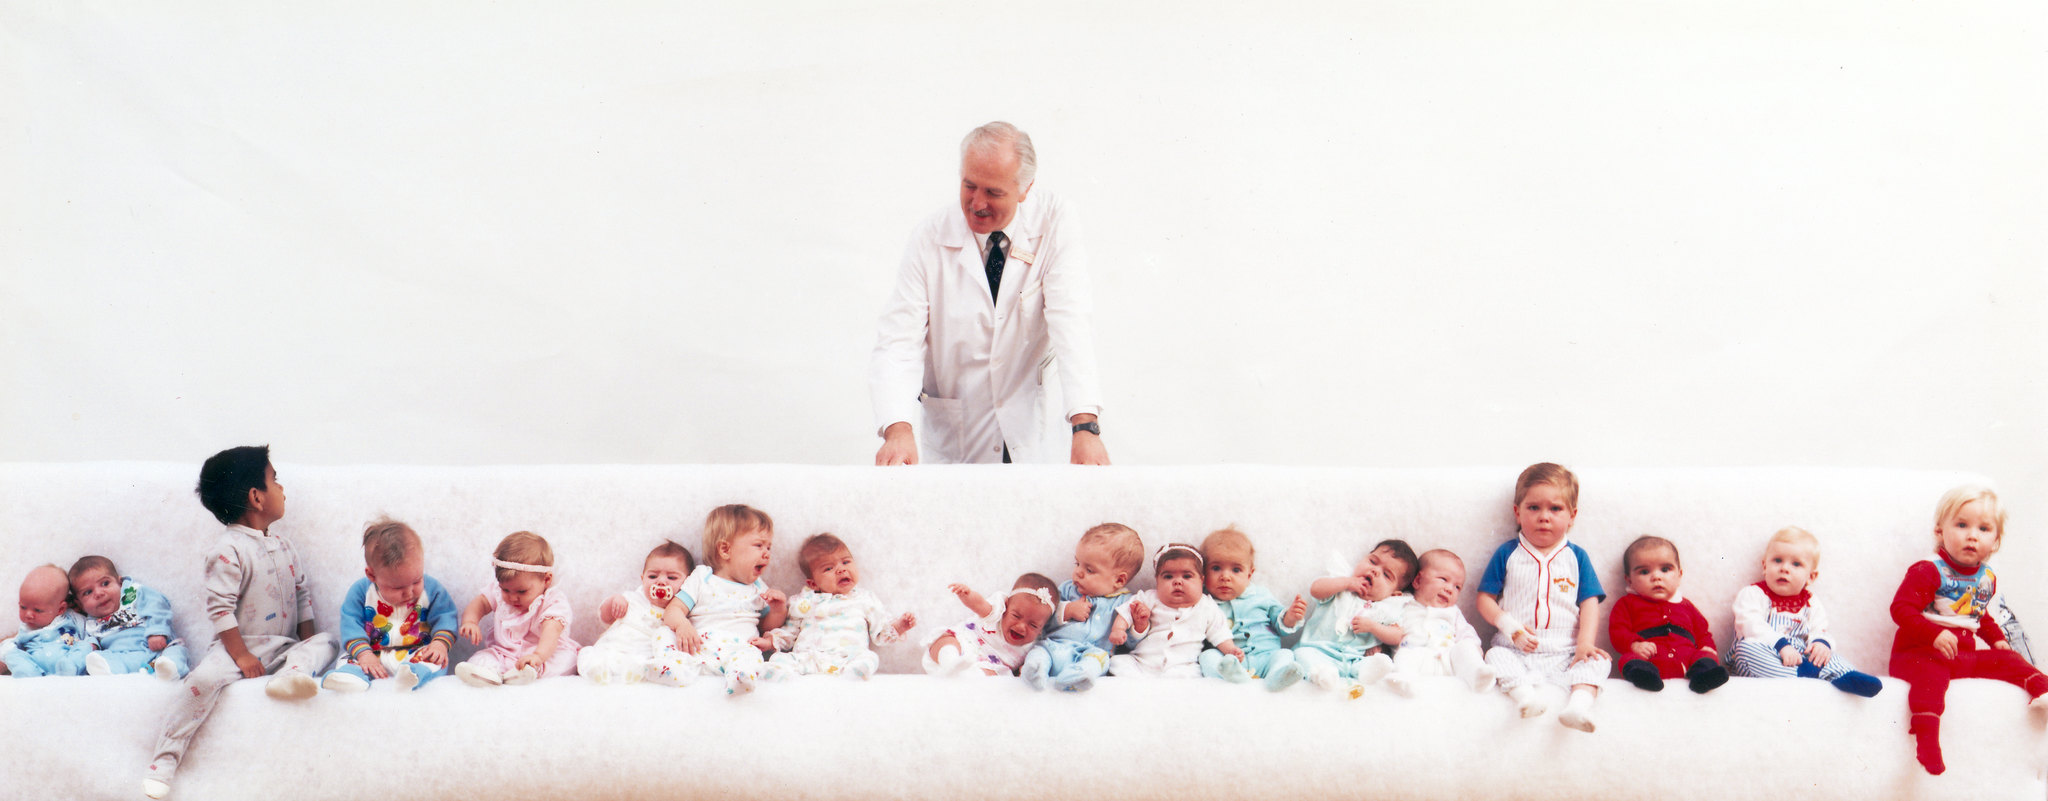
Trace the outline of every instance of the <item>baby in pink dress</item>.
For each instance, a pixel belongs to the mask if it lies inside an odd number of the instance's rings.
[[[552,549],[541,536],[521,530],[505,537],[493,552],[496,584],[478,595],[463,609],[459,634],[473,644],[486,643],[480,623],[484,615],[494,616],[486,646],[456,668],[456,675],[470,685],[526,684],[540,677],[575,674],[577,644],[565,634],[572,621],[571,605],[554,585]]]

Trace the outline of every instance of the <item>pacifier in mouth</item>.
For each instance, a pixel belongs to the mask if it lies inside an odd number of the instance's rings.
[[[657,583],[651,586],[651,593],[653,600],[664,604],[673,599],[677,593],[677,588],[664,583]]]

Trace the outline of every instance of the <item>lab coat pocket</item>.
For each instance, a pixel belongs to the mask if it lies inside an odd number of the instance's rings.
[[[963,435],[964,423],[964,407],[961,400],[934,397],[927,394],[920,397],[926,423],[921,441],[921,446],[925,456],[924,461],[945,463],[959,461],[960,439]]]

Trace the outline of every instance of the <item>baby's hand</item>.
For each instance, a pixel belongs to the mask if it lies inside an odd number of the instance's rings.
[[[1090,616],[1091,606],[1086,600],[1074,600],[1065,606],[1063,615],[1066,620],[1073,621],[1085,620]]]
[[[1805,655],[1818,667],[1825,667],[1831,658],[1831,648],[1825,643],[1816,642],[1809,645]]]
[[[1640,641],[1630,646],[1630,650],[1639,657],[1644,659],[1648,659],[1654,656],[1656,652],[1656,647],[1652,643],[1645,641]]]
[[[772,652],[777,650],[773,641],[769,636],[760,636],[748,640],[749,644],[761,652]]]
[[[1354,594],[1364,597],[1367,593],[1367,585],[1365,579],[1361,577],[1353,577],[1345,589]]]
[[[1992,645],[1993,649],[2006,650],[2013,650],[2011,645],[2008,641],[2002,640]]]
[[[1125,629],[1120,625],[1113,627],[1109,635],[1108,640],[1112,646],[1123,646],[1128,640],[1128,635]]]
[[[1302,597],[1297,595],[1287,611],[1283,616],[1281,622],[1286,628],[1291,628],[1299,624],[1305,616],[1307,609],[1307,601]]]
[[[480,644],[481,640],[481,635],[480,624],[473,622],[463,622],[458,629],[458,634],[472,644]]]
[[[1130,615],[1133,628],[1142,631],[1149,629],[1150,617],[1150,607],[1142,602],[1134,601],[1130,605]]]
[[[1361,633],[1369,633],[1373,627],[1373,623],[1366,617],[1362,615],[1353,618],[1351,622],[1351,630],[1354,634]]]
[[[167,637],[163,635],[152,635],[147,640],[147,646],[150,651],[155,652],[161,652],[168,646],[169,642]]]
[[[1539,645],[1538,639],[1528,629],[1524,628],[1516,631],[1511,638],[1513,645],[1518,649],[1526,653],[1533,653]]]
[[[1944,630],[1933,641],[1934,647],[1948,659],[1954,659],[1957,655],[1959,647],[1959,641],[1954,631]]]
[[[1234,641],[1227,641],[1217,646],[1217,650],[1228,655],[1235,657],[1241,662],[1245,659],[1245,655],[1241,649],[1235,645]]]
[[[1789,644],[1779,649],[1782,665],[1789,667],[1795,667],[1801,664],[1802,658],[1801,654],[1796,646]]]
[[[948,590],[955,594],[957,598],[964,603],[968,595],[972,594],[973,590],[963,583],[952,583],[948,585]]]
[[[447,646],[439,642],[435,642],[414,652],[410,661],[440,666],[445,668],[447,660]]]
[[[545,668],[545,661],[536,653],[530,653],[517,660],[513,669],[515,672],[523,668],[532,667],[537,673]]]
[[[906,613],[896,621],[894,628],[898,636],[905,634],[915,626],[916,620],[914,614]]]
[[[390,674],[384,667],[374,651],[366,651],[353,662],[371,679],[381,679],[388,678]]]
[[[629,606],[628,602],[623,595],[614,595],[605,599],[599,608],[601,622],[608,625],[618,620],[627,613]]]
[[[235,663],[240,670],[244,678],[258,678],[265,675],[262,663],[252,653],[234,658]]]
[[[762,598],[771,609],[783,607],[786,603],[788,597],[782,592],[772,588],[768,588],[763,591]]]
[[[1573,658],[1568,666],[1599,659],[1607,659],[1607,654],[1589,643],[1579,643],[1575,648]]]
[[[684,616],[680,623],[674,625],[677,640],[676,649],[685,653],[694,655],[700,652],[702,645],[701,641],[692,624]]]

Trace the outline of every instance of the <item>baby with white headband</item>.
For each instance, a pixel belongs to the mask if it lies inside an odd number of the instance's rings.
[[[1199,661],[1205,641],[1230,658],[1243,659],[1243,651],[1235,644],[1231,622],[1214,600],[1204,594],[1205,560],[1193,545],[1170,543],[1155,551],[1155,588],[1138,592],[1119,609],[1111,630],[1112,644],[1130,644],[1130,652],[1109,657],[1109,675],[1184,678],[1201,678],[1202,672]]]
[[[495,548],[492,561],[496,584],[476,596],[463,610],[459,634],[473,644],[488,643],[455,669],[457,676],[470,685],[526,684],[540,677],[575,674],[578,644],[566,635],[572,621],[571,607],[563,593],[554,587],[554,555],[546,540],[533,532],[521,531],[506,536]],[[480,623],[487,614],[495,617],[486,637]]]
[[[1028,651],[1038,640],[1046,624],[1053,614],[1058,587],[1050,578],[1038,573],[1026,573],[1017,579],[999,607],[990,604],[982,595],[959,583],[949,585],[949,589],[978,618],[947,628],[929,643],[922,661],[927,674],[948,675],[973,670],[975,675],[1014,676]]]

